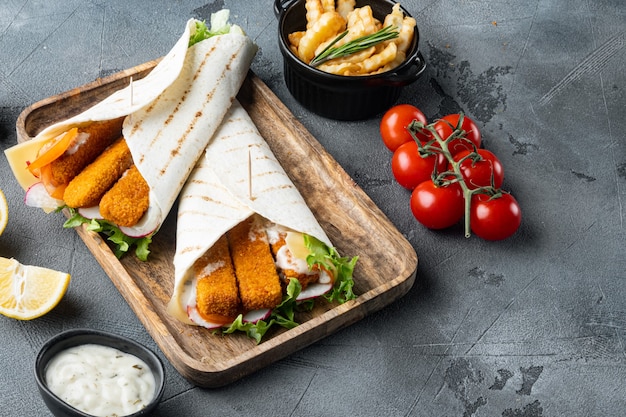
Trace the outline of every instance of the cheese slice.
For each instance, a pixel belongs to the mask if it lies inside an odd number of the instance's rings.
[[[4,152],[9,164],[16,179],[22,188],[26,190],[35,183],[39,181],[27,168],[27,163],[35,160],[39,151],[45,143],[51,140],[50,138],[41,138],[34,140],[29,140],[7,149]]]

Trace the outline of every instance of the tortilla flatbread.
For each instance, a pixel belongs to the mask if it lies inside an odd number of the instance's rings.
[[[188,291],[193,275],[192,266],[219,238],[235,226],[255,213],[272,222],[288,229],[313,236],[330,246],[332,244],[299,192],[278,161],[243,107],[235,100],[224,120],[206,150],[204,156],[195,167],[180,195],[177,223],[176,250],[174,258],[175,276],[174,291],[168,307],[170,314],[182,321],[191,324],[184,306],[190,301],[186,298],[194,291]]]
[[[194,34],[197,20],[191,18],[187,23],[183,34],[172,49],[147,76],[120,90],[82,113],[46,128],[33,139],[6,151],[7,156],[17,179],[25,190],[39,180],[24,169],[25,162],[34,160],[39,149],[47,142],[74,127],[78,127],[98,121],[114,119],[127,116],[124,122],[123,133],[136,166],[150,187],[150,207],[137,227],[154,224],[157,230],[165,219],[189,174],[223,119],[246,76],[258,47],[239,29],[211,37],[188,47],[190,38]],[[25,147],[32,155],[24,157],[24,148],[20,152],[19,147]]]

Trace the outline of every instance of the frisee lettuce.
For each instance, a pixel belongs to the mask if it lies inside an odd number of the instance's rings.
[[[271,311],[268,321],[260,320],[254,323],[243,321],[243,314],[240,314],[227,328],[223,330],[224,334],[234,333],[236,331],[242,331],[246,333],[248,337],[255,339],[258,345],[269,328],[276,324],[282,327],[289,329],[293,328],[299,325],[294,319],[296,310],[298,306],[297,298],[301,291],[301,284],[297,279],[291,278],[287,286],[286,293],[283,297],[282,302]]]
[[[208,27],[204,21],[197,21],[195,31],[190,37],[189,44],[188,46],[190,47],[197,43],[214,36],[226,34],[230,31],[230,26],[224,26],[216,30],[212,30]]]
[[[62,227],[67,228],[74,228],[86,223],[88,230],[106,235],[108,240],[113,243],[113,251],[117,258],[121,258],[124,255],[134,246],[135,248],[135,254],[139,260],[146,261],[150,252],[149,245],[152,241],[152,235],[140,238],[136,238],[125,235],[116,225],[105,220],[88,219],[79,214],[78,210],[66,206],[58,209],[59,211],[65,208],[69,211],[70,215]]]
[[[330,247],[323,242],[312,236],[304,234],[305,245],[310,252],[306,260],[310,268],[316,266],[327,270],[334,276],[335,282],[332,290],[323,296],[330,302],[337,301],[335,302],[343,303],[356,297],[353,291],[354,282],[353,277],[354,268],[358,260],[358,256],[351,258],[345,257],[341,257],[334,247]]]
[[[214,36],[230,33],[231,29],[238,27],[228,24],[229,12],[226,8],[211,15],[210,28],[205,21],[196,21],[195,32],[190,36],[189,47],[197,43]]]

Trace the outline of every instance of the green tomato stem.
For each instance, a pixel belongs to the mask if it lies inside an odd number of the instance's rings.
[[[447,160],[452,168],[452,171],[447,170],[442,173],[436,173],[436,164],[432,180],[437,184],[444,185],[458,182],[462,190],[464,201],[464,233],[466,238],[471,237],[471,219],[470,221],[471,200],[473,195],[480,193],[496,196],[500,191],[492,187],[481,187],[474,189],[470,189],[467,185],[462,175],[460,167],[461,163],[470,158],[474,158],[478,155],[476,147],[472,144],[474,149],[470,154],[458,161],[455,161],[449,149],[448,145],[452,140],[459,139],[472,143],[465,136],[466,132],[461,128],[464,116],[461,112],[457,125],[450,136],[444,140],[438,133],[434,127],[435,123],[425,125],[421,122],[414,120],[408,127],[408,131],[417,144],[420,156],[425,157],[435,154],[442,154]],[[415,132],[427,130],[431,135],[434,138],[425,144],[422,144]]]

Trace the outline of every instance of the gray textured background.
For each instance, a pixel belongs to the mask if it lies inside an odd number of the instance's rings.
[[[495,243],[463,237],[460,228],[443,232],[427,231],[413,219],[408,205],[409,193],[394,182],[389,166],[391,155],[378,138],[378,118],[359,122],[337,122],[312,115],[293,100],[282,80],[282,59],[277,47],[277,23],[271,1],[139,0],[4,0],[0,5],[0,149],[15,144],[15,120],[23,108],[36,101],[165,54],[179,36],[188,17],[207,19],[212,11],[230,7],[233,21],[241,25],[260,47],[252,68],[379,206],[414,246],[420,259],[416,284],[404,298],[364,320],[225,388],[210,390],[193,387],[168,364],[166,392],[156,416],[327,416],[331,415],[390,416],[493,416],[514,417],[623,415],[626,395],[626,283],[625,236],[626,168],[625,119],[626,7],[623,0],[480,0],[402,1],[416,18],[421,32],[420,47],[429,65],[423,77],[404,91],[400,101],[418,105],[431,120],[462,109],[482,125],[485,147],[497,154],[505,166],[505,187],[520,201],[524,216],[521,231],[511,239]],[[22,194],[4,158],[0,158],[0,183],[9,200],[10,224],[0,239],[0,256],[71,272],[73,281],[61,305],[41,319],[23,323],[0,316],[0,416],[47,416],[34,382],[32,368],[37,349],[51,336],[70,327],[90,327],[113,331],[158,348],[76,234],[61,228],[62,216],[43,214],[22,204]]]

